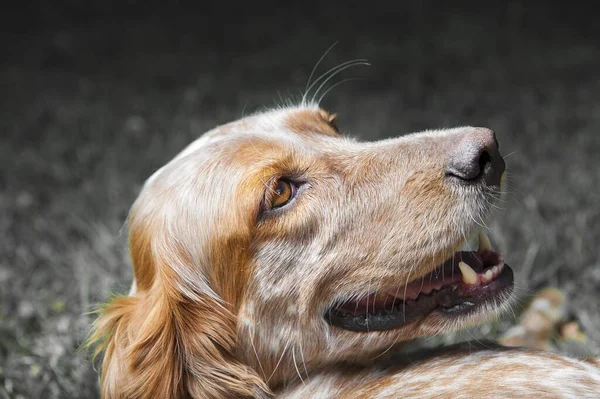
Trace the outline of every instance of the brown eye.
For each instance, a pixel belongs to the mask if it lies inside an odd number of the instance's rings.
[[[294,197],[296,193],[296,187],[290,182],[282,179],[278,180],[272,190],[270,201],[270,209],[280,208],[290,202]]]

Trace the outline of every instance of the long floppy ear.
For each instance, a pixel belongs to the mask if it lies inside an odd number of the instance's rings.
[[[103,398],[263,398],[272,396],[264,380],[254,370],[235,359],[235,318],[232,313],[210,288],[203,293],[201,281],[197,287],[182,284],[180,275],[182,265],[193,269],[189,253],[169,242],[167,227],[156,223],[152,216],[145,212],[139,217],[131,216],[130,221],[130,250],[134,268],[136,291],[127,297],[118,297],[105,306],[95,326],[89,342],[97,345],[97,353],[104,351],[101,382],[101,389]]]

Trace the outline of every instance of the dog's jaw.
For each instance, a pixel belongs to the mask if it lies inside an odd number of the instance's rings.
[[[458,251],[449,259],[439,265],[429,273],[390,290],[376,291],[362,295],[358,293],[355,298],[348,300],[339,300],[327,309],[324,315],[325,320],[334,327],[359,332],[367,332],[397,329],[409,323],[425,320],[433,311],[452,319],[470,317],[494,307],[501,303],[510,296],[513,286],[513,273],[509,266],[505,264],[500,254],[491,250],[491,244],[485,233],[479,232],[478,248],[474,251]]]

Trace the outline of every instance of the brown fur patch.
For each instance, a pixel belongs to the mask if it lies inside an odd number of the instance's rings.
[[[303,134],[322,134],[330,136],[338,136],[339,133],[335,124],[336,118],[336,114],[330,114],[321,109],[316,110],[308,109],[303,109],[293,113],[286,118],[284,125],[296,133]]]
[[[236,339],[235,329],[236,321],[232,311],[242,294],[245,268],[245,253],[242,249],[247,246],[248,233],[241,230],[235,213],[231,213],[232,218],[224,229],[233,229],[241,234],[209,245],[214,262],[207,277],[215,291],[219,292],[225,301],[221,302],[191,285],[172,268],[172,264],[183,264],[192,271],[198,267],[181,241],[164,236],[169,230],[162,223],[160,206],[157,210],[152,206],[160,201],[142,201],[135,204],[129,221],[130,237],[130,252],[137,282],[137,292],[134,296],[115,298],[103,309],[89,342],[99,342],[98,351],[105,351],[101,385],[103,398],[163,398],[208,397],[212,398],[253,397],[259,392],[266,394],[270,391],[263,380],[249,367],[235,359]],[[194,296],[181,290],[186,287]]]

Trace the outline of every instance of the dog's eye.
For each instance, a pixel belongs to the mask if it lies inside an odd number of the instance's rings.
[[[282,207],[289,203],[295,196],[297,188],[294,184],[289,181],[284,179],[279,179],[275,184],[272,189],[269,205],[269,209],[274,209]]]

